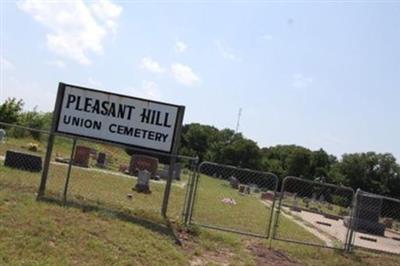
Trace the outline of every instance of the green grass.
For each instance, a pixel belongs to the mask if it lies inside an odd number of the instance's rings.
[[[58,200],[35,202],[35,194],[40,175],[8,168],[0,167],[0,264],[9,265],[58,265],[62,264],[83,265],[102,265],[106,264],[133,265],[137,264],[154,265],[187,265],[189,261],[200,258],[205,262],[217,264],[252,265],[256,264],[256,257],[247,250],[245,242],[260,241],[267,247],[268,241],[257,240],[232,234],[198,228],[194,228],[193,239],[189,241],[189,248],[184,248],[175,244],[174,233],[158,215],[159,204],[155,208],[143,205],[143,199],[135,201],[127,201],[115,191],[125,192],[126,187],[130,188],[131,182],[115,179],[115,177],[99,174],[85,176],[86,171],[74,176],[76,186],[82,186],[75,191],[70,203],[64,208]],[[320,265],[322,257],[325,265],[396,265],[399,257],[386,255],[361,252],[354,255],[345,255],[335,251],[274,241],[273,248],[288,254],[291,259],[305,265]],[[53,166],[50,174],[54,182],[49,182],[48,196],[58,197],[57,190],[62,184],[65,166]],[[181,208],[177,203],[182,196],[174,195],[171,202],[171,212],[178,214]],[[281,225],[289,232],[298,233],[299,227],[288,220]],[[175,195],[184,190],[179,187],[174,187]],[[154,198],[149,204],[160,203]],[[95,200],[106,196],[110,197],[99,201]],[[257,202],[255,198],[249,197],[247,201],[253,200]],[[263,216],[267,209],[263,209]]]
[[[258,257],[249,251],[246,243],[261,242],[266,248],[268,241],[246,237],[239,235],[204,229],[195,226],[190,228],[189,239],[185,239],[183,247],[176,245],[176,232],[180,230],[179,221],[183,206],[189,172],[182,176],[182,181],[176,182],[172,187],[168,215],[172,225],[161,217],[160,212],[165,183],[151,183],[151,195],[135,193],[131,189],[136,180],[120,174],[112,174],[73,167],[67,205],[62,205],[62,193],[68,166],[52,163],[50,169],[45,201],[35,202],[35,195],[40,179],[40,173],[33,173],[0,166],[0,264],[9,265],[84,265],[107,265],[111,264],[126,265],[144,264],[149,265],[185,265],[200,258],[201,262],[215,264],[254,265]],[[271,209],[260,201],[260,195],[255,193],[245,196],[230,188],[228,182],[201,174],[193,217],[195,222],[214,225],[259,234],[267,234]],[[346,255],[335,251],[277,241],[273,241],[273,248],[289,255],[291,259],[303,265],[320,265],[322,259],[326,265],[398,265],[398,256],[361,252],[351,255]],[[280,215],[278,237],[289,238],[294,236],[299,240],[321,244],[320,240],[290,219]],[[10,139],[6,145],[0,144],[0,155],[10,148],[18,149],[32,139]],[[65,155],[70,154],[71,142],[60,138],[56,143],[54,152]],[[110,146],[110,151],[119,162],[129,159],[123,150]],[[220,202],[225,197],[234,199],[237,204],[232,206]],[[127,199],[128,192],[133,194],[133,200]],[[45,155],[42,148],[37,154]],[[97,148],[105,149],[105,144]]]

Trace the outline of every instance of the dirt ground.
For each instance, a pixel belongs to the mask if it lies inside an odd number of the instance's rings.
[[[267,248],[264,244],[258,243],[250,243],[247,247],[247,248],[256,258],[256,265],[263,266],[261,265],[282,266],[293,266],[300,265],[289,258],[288,256],[281,252],[276,250]]]
[[[233,251],[227,248],[223,248],[213,251],[202,252],[201,254],[192,253],[198,244],[192,235],[184,231],[179,231],[178,236],[183,249],[193,254],[189,263],[190,266],[208,265],[208,263],[222,265],[232,265],[232,261],[235,254]],[[247,239],[243,241],[247,250],[255,260],[255,265],[260,266],[296,266],[300,265],[281,251],[270,249],[264,244],[251,239]]]

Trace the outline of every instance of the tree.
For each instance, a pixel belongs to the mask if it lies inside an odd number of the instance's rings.
[[[360,188],[363,190],[375,193],[397,196],[392,192],[397,192],[400,188],[399,166],[397,165],[396,160],[393,155],[388,153],[382,154],[378,154],[374,152],[369,152],[365,153],[344,154],[339,166],[341,174],[345,177],[344,183],[354,189]]]
[[[18,100],[15,98],[8,98],[4,103],[0,105],[0,122],[8,123],[12,124],[17,123],[19,119],[24,105],[24,103],[22,99]]]
[[[32,111],[24,112],[20,115],[18,124],[23,125],[23,126],[35,129],[49,129],[49,128],[51,124],[52,113],[49,112],[47,113],[38,112],[36,106]],[[37,140],[40,140],[41,135],[40,132],[34,130],[30,130],[32,131],[29,131],[32,137]]]
[[[321,149],[312,152],[311,156],[310,167],[310,174],[315,177],[327,177],[332,163],[332,161],[336,161],[336,157],[330,155],[325,151],[321,148]]]
[[[210,148],[211,143],[215,141],[216,136],[219,130],[214,127],[193,123],[194,124],[184,125],[182,129],[181,142],[180,152],[185,155],[192,156],[199,156],[199,158],[202,162],[205,159],[206,155]]]

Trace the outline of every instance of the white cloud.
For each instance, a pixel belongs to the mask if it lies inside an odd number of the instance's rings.
[[[107,0],[99,0],[92,3],[90,7],[94,15],[99,19],[105,22],[105,25],[109,28],[114,32],[116,31],[117,25],[116,21],[120,15],[122,11],[122,7],[114,4],[111,2]]]
[[[158,62],[149,57],[144,57],[142,60],[140,67],[154,73],[164,73],[165,71],[166,70],[162,67],[160,65]]]
[[[14,64],[12,63],[8,60],[4,58],[0,58],[0,66],[2,71],[10,70],[14,70],[15,68]]]
[[[53,66],[59,68],[65,68],[66,65],[64,61],[60,60],[55,60],[51,61],[47,61],[46,63],[51,66]]]
[[[307,77],[300,73],[296,73],[298,74],[294,74],[292,80],[292,86],[296,88],[305,88],[309,86],[313,83],[313,78],[311,77]]]
[[[218,50],[224,59],[230,60],[233,61],[240,61],[240,58],[236,55],[234,50],[223,45],[221,41],[217,40],[216,42],[215,40],[215,44]]]
[[[273,39],[273,36],[269,34],[265,34],[262,36],[262,40],[263,39],[268,41]]]
[[[143,80],[141,86],[137,88],[133,88],[132,91],[133,96],[135,96],[141,98],[156,100],[160,100],[161,98],[161,94],[158,87],[157,83],[156,83],[152,81]]]
[[[17,3],[19,8],[33,17],[37,21],[50,31],[46,35],[48,49],[54,53],[61,57],[71,59],[83,65],[90,65],[91,61],[88,56],[90,52],[99,54],[103,54],[103,43],[106,36],[110,33],[115,31],[117,24],[117,19],[122,11],[121,7],[114,4],[107,0],[102,0],[89,5],[82,0],[70,1],[54,1],[26,0]]]
[[[193,71],[189,66],[178,63],[175,63],[171,65],[171,71],[176,81],[181,84],[187,86],[191,86],[195,84],[200,80],[199,78]]]
[[[175,47],[177,52],[182,53],[186,51],[188,47],[187,44],[181,41],[177,41],[175,45],[177,47]]]

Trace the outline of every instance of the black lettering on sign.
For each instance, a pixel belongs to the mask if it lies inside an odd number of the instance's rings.
[[[140,115],[142,124],[143,123],[150,124],[154,125],[161,126],[169,128],[171,127],[171,124],[169,122],[169,113],[163,113],[160,111],[143,108],[143,110],[141,114]]]
[[[136,107],[131,105],[118,103],[118,104],[108,101],[102,101],[98,99],[94,99],[89,97],[82,98],[81,96],[76,96],[72,94],[68,94],[66,104],[66,108],[71,108],[76,110],[85,112],[90,113],[100,114],[101,115],[130,120],[132,116],[133,111]]]
[[[88,119],[84,119],[79,117],[71,116],[64,115],[63,119],[63,123],[67,125],[71,125],[76,127],[80,127],[84,128],[91,129],[101,130],[102,122],[100,121]]]

